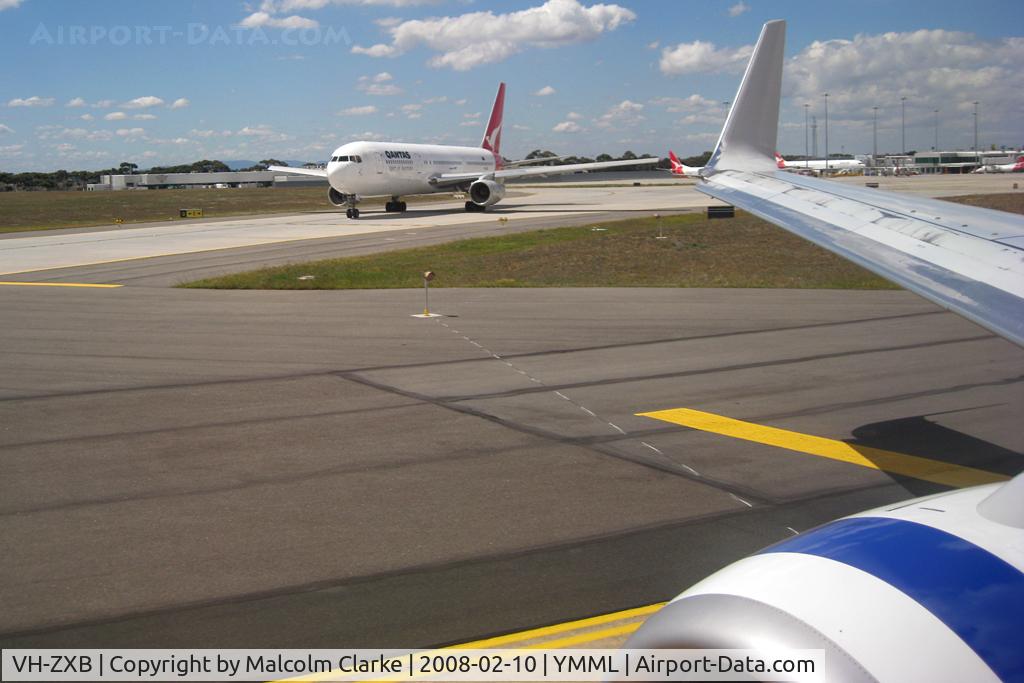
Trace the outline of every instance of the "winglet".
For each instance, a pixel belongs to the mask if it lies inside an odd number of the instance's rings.
[[[773,158],[776,147],[785,41],[785,20],[774,20],[764,24],[715,150],[703,175],[725,170],[778,170]]]
[[[500,147],[505,89],[505,84],[503,81],[499,86],[481,145],[481,147],[490,151],[495,155],[496,161],[500,161]]]

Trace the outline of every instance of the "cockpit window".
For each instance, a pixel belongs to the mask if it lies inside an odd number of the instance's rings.
[[[362,161],[360,156],[356,155],[351,157],[351,160],[355,162],[356,163],[361,163]]]
[[[351,156],[335,156],[331,158],[331,162],[348,162],[361,163],[361,157],[356,155]]]

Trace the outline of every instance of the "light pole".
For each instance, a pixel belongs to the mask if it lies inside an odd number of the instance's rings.
[[[805,110],[805,168],[809,168],[809,104],[805,103],[803,106]]]
[[[874,115],[873,120],[873,146],[872,165],[877,165],[876,157],[877,159],[877,115],[878,107],[874,105],[873,110]]]
[[[826,176],[830,170],[829,153],[829,145],[828,122],[828,100],[829,94],[824,92],[824,102],[825,124],[825,149],[826,171]]]
[[[938,153],[939,149],[938,142],[938,119],[939,109],[934,109],[934,126],[935,130],[934,143],[934,150]]]
[[[905,96],[901,98],[901,155],[906,155],[905,132],[905,103],[907,99]]]
[[[974,121],[974,149],[977,164],[980,158],[978,144],[978,108],[979,102],[977,101],[973,101],[974,109],[973,115]]]

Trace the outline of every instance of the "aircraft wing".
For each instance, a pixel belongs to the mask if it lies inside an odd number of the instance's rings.
[[[503,169],[482,174],[476,173],[441,174],[431,179],[431,183],[440,187],[457,185],[483,178],[501,181],[521,178],[525,177],[558,175],[583,171],[643,165],[653,165],[658,163],[659,158],[645,158],[641,159],[595,162],[546,167],[518,168]]]
[[[287,173],[301,175],[313,176],[323,178],[327,178],[327,173],[326,169],[312,169],[291,167],[273,166],[274,165],[267,167],[270,171]]]
[[[696,189],[741,208],[832,251],[1007,338],[1024,347],[1024,219],[1018,215],[858,187],[779,171],[767,173],[732,171],[717,172]]]
[[[821,180],[779,171],[774,160],[784,52],[785,22],[775,21],[766,23],[709,164],[704,169],[698,190],[746,210],[822,246],[973,321],[1024,347],[1024,216]]]
[[[549,157],[538,157],[530,159],[525,159],[510,161],[505,161],[503,165],[506,168],[530,165],[562,160],[568,158],[568,156],[553,156]]]

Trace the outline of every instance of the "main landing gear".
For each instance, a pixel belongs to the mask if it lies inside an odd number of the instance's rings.
[[[346,214],[347,218],[352,219],[358,219],[360,214],[359,208],[346,208]]]
[[[407,210],[407,204],[403,201],[399,201],[398,196],[393,196],[391,201],[387,202],[385,205],[385,212],[393,212],[402,213]]]

